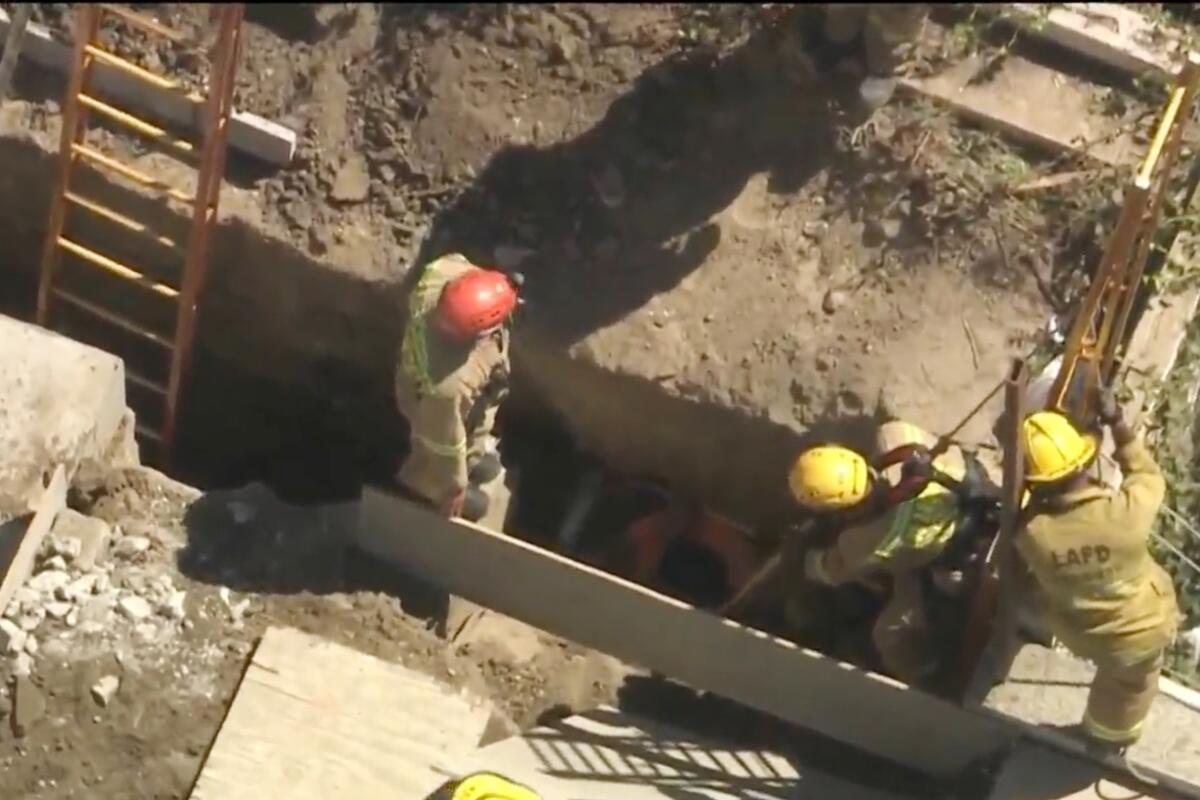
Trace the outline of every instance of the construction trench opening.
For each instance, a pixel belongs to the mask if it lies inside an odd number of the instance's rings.
[[[1114,209],[1080,214],[1106,187],[1081,188],[1076,205],[994,193],[970,178],[976,168],[1029,171],[1028,183],[1059,166],[1053,157],[996,142],[991,132],[959,129],[922,103],[900,97],[880,117],[884,130],[855,130],[866,142],[843,138],[836,125],[748,47],[728,65],[704,62],[649,67],[608,110],[563,127],[549,143],[529,138],[495,152],[486,125],[433,93],[413,119],[405,156],[450,161],[419,126],[466,132],[463,161],[428,179],[402,217],[392,216],[391,181],[401,182],[403,159],[376,161],[382,141],[367,142],[370,190],[321,210],[309,192],[334,194],[353,157],[334,170],[311,148],[297,166],[264,180],[235,159],[230,168],[173,475],[192,485],[219,491],[259,480],[302,508],[352,499],[362,485],[387,482],[404,447],[406,431],[391,402],[391,381],[408,267],[455,248],[480,261],[522,268],[530,277],[530,309],[518,333],[512,394],[502,417],[504,461],[517,480],[508,533],[602,567],[606,548],[632,521],[665,504],[653,482],[764,532],[791,512],[785,478],[790,461],[805,442],[826,438],[869,449],[878,422],[903,415],[935,434],[947,430],[1000,378],[1008,356],[1027,353],[1062,300],[1056,292],[1095,262]],[[0,108],[0,312],[29,319],[57,155],[57,117],[26,79],[20,101]],[[724,565],[685,545],[669,551],[654,587],[703,607],[726,600]],[[87,170],[80,187],[99,200],[178,240],[186,220],[154,199]],[[108,254],[167,278],[169,268],[155,245],[81,217],[78,234]],[[829,655],[876,667],[860,642],[812,642]],[[136,299],[121,311],[151,328],[166,321],[152,297]],[[114,333],[83,318],[61,320],[65,331],[99,344]],[[583,514],[604,470],[630,481]],[[146,152],[132,149],[129,156],[187,187],[188,176]],[[1000,407],[995,403],[963,435],[969,443],[985,443]],[[69,277],[103,296],[105,276],[68,262]],[[859,618],[865,640],[873,607],[852,598],[846,616]],[[250,556],[246,541],[226,536],[229,563]],[[429,59],[448,74],[474,50]],[[452,177],[470,188],[452,201],[439,201]],[[327,590],[298,578],[278,593]],[[226,585],[225,563],[203,575]],[[294,175],[320,173],[315,190]],[[137,344],[124,343],[132,367],[139,360]],[[521,116],[554,119],[544,107]],[[280,208],[299,220],[280,225]],[[272,591],[250,581],[238,590]],[[269,562],[278,549],[252,554]],[[361,22],[375,12],[347,13]]]

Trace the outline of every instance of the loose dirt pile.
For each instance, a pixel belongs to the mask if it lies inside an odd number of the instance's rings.
[[[498,733],[528,726],[549,709],[583,709],[612,698],[622,672],[614,662],[510,621],[452,647],[428,629],[425,619],[439,607],[437,594],[412,586],[343,550],[328,526],[350,524],[350,520],[285,505],[262,487],[206,496],[146,469],[134,468],[115,472],[93,497],[79,498],[88,515],[65,511],[55,529],[89,528],[88,549],[63,533],[48,538],[33,579],[19,591],[0,621],[0,680],[9,689],[0,707],[0,796],[35,798],[100,797],[185,798],[230,702],[255,642],[269,625],[289,625],[408,666],[491,699],[498,714]]]

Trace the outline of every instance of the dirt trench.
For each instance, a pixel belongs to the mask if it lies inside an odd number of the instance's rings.
[[[184,423],[185,479],[220,486],[262,477],[291,494],[333,498],[390,473],[405,438],[389,395],[407,268],[449,249],[526,272],[530,305],[517,336],[518,389],[509,413],[550,414],[586,448],[620,468],[661,478],[751,521],[786,508],[782,468],[806,438],[838,437],[865,444],[876,419],[896,413],[934,430],[946,430],[1001,376],[1007,355],[1027,351],[1051,311],[1043,291],[1064,265],[1045,258],[1041,243],[1069,228],[1069,211],[1005,195],[1005,174],[1038,162],[915,101],[897,101],[864,127],[837,112],[837,88],[794,76],[786,29],[769,29],[726,53],[679,44],[675,7],[561,6],[488,12],[329,5],[322,34],[291,39],[252,21],[239,93],[244,108],[281,117],[303,134],[295,166],[270,177],[232,163],[200,329],[195,376]],[[25,98],[4,111],[5,237],[14,243],[9,306],[28,311],[58,124],[45,76],[22,75]],[[168,233],[181,231],[183,218],[96,175],[88,187]],[[82,232],[150,271],[171,275],[162,254],[81,220]],[[103,144],[185,184],[190,174],[102,129]],[[966,435],[986,440],[989,425],[983,420]],[[75,280],[101,280],[75,265]],[[163,314],[139,301],[133,314]]]

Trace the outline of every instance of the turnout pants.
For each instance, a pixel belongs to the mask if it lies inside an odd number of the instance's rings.
[[[1131,665],[1108,664],[1099,665],[1091,686],[1082,725],[1086,734],[1092,738],[1105,743],[1120,746],[1130,745],[1137,741],[1158,690],[1159,675],[1163,664],[1163,654],[1161,651],[1152,657]]]

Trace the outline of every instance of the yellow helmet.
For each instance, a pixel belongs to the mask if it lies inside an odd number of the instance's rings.
[[[1073,476],[1088,465],[1096,455],[1098,444],[1094,436],[1082,433],[1061,413],[1050,411],[1042,411],[1029,415],[1024,421],[1022,427],[1026,465],[1026,480],[1033,483],[1051,483]]]
[[[846,508],[856,505],[867,496],[870,486],[870,472],[866,460],[853,450],[837,446],[816,446],[802,452],[795,462],[790,472],[789,483],[792,494],[799,504],[811,510],[822,511]]]
[[[540,796],[531,790],[494,773],[480,772],[467,776],[454,784],[454,790],[449,796],[449,800],[541,800]]]

